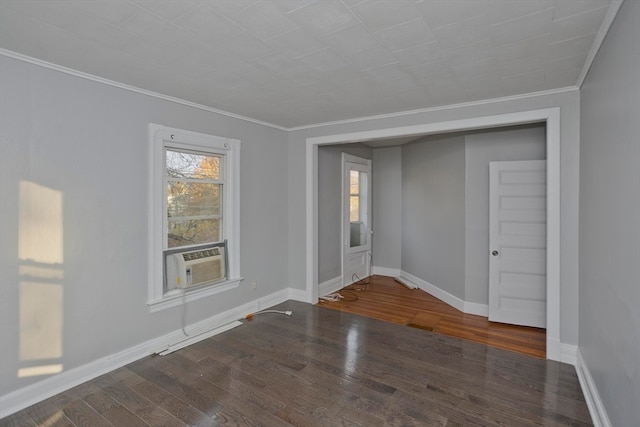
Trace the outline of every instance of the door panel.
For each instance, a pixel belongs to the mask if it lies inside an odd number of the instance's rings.
[[[344,260],[343,285],[346,286],[357,281],[365,278],[369,276],[369,251],[361,251],[359,252],[351,253],[345,255]]]
[[[538,327],[546,327],[546,161],[518,161],[516,162],[490,162],[490,275],[489,298],[489,320],[499,322]]]

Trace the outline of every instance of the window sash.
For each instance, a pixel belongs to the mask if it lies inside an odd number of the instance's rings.
[[[219,242],[226,239],[223,224],[224,214],[223,191],[225,180],[224,176],[226,156],[213,149],[205,149],[195,150],[187,148],[178,143],[169,144],[164,143],[164,193],[165,217],[163,221],[164,236],[163,243],[163,250],[182,248],[187,248],[192,246]],[[201,192],[208,185],[217,186],[217,194],[211,197],[217,198],[217,203],[212,206],[211,212],[198,215],[170,215],[172,205],[169,192],[171,184],[185,183],[186,190],[181,195],[187,198],[184,209],[198,210],[197,202],[192,204],[193,198],[198,197],[192,193],[198,191],[197,184],[202,184]],[[218,179],[209,177],[198,177],[194,176],[200,164],[188,165],[195,170],[190,171],[185,167],[184,173],[189,176],[179,177],[170,174],[168,170],[169,166],[168,152],[179,154],[183,153],[195,157],[191,160],[201,162],[209,158],[217,158],[218,166]],[[175,234],[175,230],[170,227],[170,223],[187,223],[192,222],[197,229],[199,220],[205,227],[208,220],[218,220],[215,229],[208,229],[196,230],[188,235]],[[197,238],[203,235],[211,235],[218,237],[212,240]],[[173,244],[181,238],[185,239],[182,244]],[[208,201],[205,200],[200,208],[204,209]],[[179,207],[175,208],[180,211]]]

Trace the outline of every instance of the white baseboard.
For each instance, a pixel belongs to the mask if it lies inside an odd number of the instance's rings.
[[[393,277],[403,277],[409,280],[419,286],[419,288],[441,300],[462,312],[487,317],[488,315],[488,305],[484,304],[465,301],[441,289],[436,286],[402,270],[390,269],[382,267],[374,267],[372,271],[376,274]]]
[[[338,276],[334,278],[324,282],[318,285],[318,295],[323,296],[339,291],[342,287],[342,276]]]
[[[439,299],[460,311],[466,313],[487,316],[488,311],[488,307],[482,304],[467,302],[445,291],[430,283],[404,271],[402,271],[401,275],[407,278],[419,286],[424,291]]]
[[[307,294],[306,290],[295,289],[293,288],[289,288],[288,291],[288,298],[284,300],[293,300],[306,303],[312,303],[309,298]]]
[[[383,267],[373,266],[372,270],[372,274],[393,277],[397,277],[401,275],[401,271],[400,269],[396,269]]]
[[[180,328],[163,336],[152,339],[112,355],[107,356],[61,373],[4,395],[0,396],[0,419],[87,381],[114,370],[154,353],[158,353],[185,342],[185,335]],[[213,335],[211,331],[223,332],[228,325],[239,319],[244,319],[248,314],[263,310],[290,299],[306,302],[306,291],[288,288],[255,300],[188,326],[186,330],[190,336],[188,344],[194,343]]]
[[[576,349],[576,371],[585,399],[587,403],[594,427],[610,427],[612,426],[591,374],[583,358],[579,348]]]
[[[420,278],[404,271],[403,270],[402,276],[406,277],[416,284],[424,291],[439,299],[455,308],[460,311],[463,311],[464,305],[464,301],[459,298]]]
[[[577,365],[577,346],[575,345],[560,343],[560,357],[559,361],[565,363],[575,366]]]
[[[551,338],[547,335],[546,344],[546,358],[552,360],[558,361],[562,361],[562,344],[559,339]]]
[[[477,315],[479,316],[488,317],[489,313],[488,306],[487,304],[476,303],[467,301],[464,301],[463,306],[463,312],[469,314]]]

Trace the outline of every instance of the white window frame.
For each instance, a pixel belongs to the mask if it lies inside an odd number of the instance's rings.
[[[167,127],[156,124],[149,124],[149,150],[150,154],[148,210],[149,214],[148,273],[148,299],[147,304],[151,312],[159,311],[202,298],[232,289],[237,288],[242,280],[240,272],[240,195],[239,191],[240,171],[240,140],[227,138]],[[164,275],[163,254],[166,237],[166,205],[165,164],[164,151],[166,147],[189,150],[217,153],[225,156],[223,199],[222,204],[222,240],[227,240],[228,269],[226,281],[185,291],[184,296],[182,290],[176,289],[164,292]]]

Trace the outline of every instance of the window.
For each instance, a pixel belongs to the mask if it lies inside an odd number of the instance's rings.
[[[239,263],[239,157],[240,141],[155,125],[150,125],[151,176],[150,181],[150,226],[148,304],[152,312],[181,304],[184,297],[187,302],[237,287],[241,281]],[[183,291],[168,283],[165,276],[165,255],[196,249],[215,244],[219,245],[226,241],[226,275],[225,280]]]

